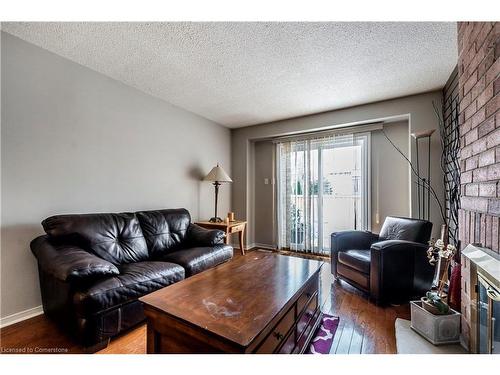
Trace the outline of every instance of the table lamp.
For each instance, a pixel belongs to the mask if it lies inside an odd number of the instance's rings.
[[[215,188],[215,215],[208,221],[217,223],[222,222],[221,218],[217,216],[218,196],[219,186],[223,183],[231,183],[232,181],[228,174],[224,170],[218,163],[204,178],[205,181],[212,181]]]

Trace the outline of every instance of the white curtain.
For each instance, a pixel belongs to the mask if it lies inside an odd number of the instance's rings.
[[[328,240],[330,233],[326,233],[336,219],[332,220],[333,215],[345,215],[345,212],[322,212],[327,208],[333,207],[331,202],[347,197],[340,189],[339,179],[344,178],[342,174],[349,174],[346,186],[354,204],[360,200],[352,199],[355,193],[356,188],[351,181],[355,180],[356,168],[360,170],[362,166],[354,167],[359,161],[360,147],[349,147],[359,143],[360,137],[353,134],[338,134],[315,138],[284,140],[276,142],[277,180],[277,201],[278,247],[282,249],[319,254],[324,254],[330,245]],[[356,218],[356,212],[361,212],[361,208],[354,207],[354,225],[351,221],[345,225],[354,226],[358,223],[358,229],[362,229],[364,219],[360,217]],[[367,182],[363,180],[354,183]],[[339,153],[338,148],[344,149]],[[354,188],[349,187],[350,183]]]

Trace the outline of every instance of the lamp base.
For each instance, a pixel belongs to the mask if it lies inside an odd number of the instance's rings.
[[[223,220],[219,217],[213,217],[209,219],[209,222],[216,223],[221,223]]]

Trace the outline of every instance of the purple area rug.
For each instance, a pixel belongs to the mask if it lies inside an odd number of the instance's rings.
[[[305,352],[308,354],[329,354],[337,328],[339,324],[339,317],[324,314],[322,321],[318,328],[314,337],[311,341],[309,349]]]

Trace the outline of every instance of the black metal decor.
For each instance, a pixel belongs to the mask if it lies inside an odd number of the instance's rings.
[[[412,136],[415,140],[416,158],[417,193],[418,209],[418,219],[430,220],[430,209],[431,187],[430,169],[431,167],[431,137],[434,132],[434,128],[430,130],[418,133],[413,133]],[[419,149],[421,145],[420,141],[424,142],[427,141],[427,178],[421,178]]]
[[[436,192],[430,183],[428,181],[429,177],[428,175],[428,179],[422,178],[414,165],[410,159],[403,153],[399,147],[395,145],[393,141],[388,136],[382,128],[382,133],[395,150],[404,158],[409,165],[412,173],[416,178],[415,182],[418,188],[427,191],[428,197],[432,197],[436,204],[443,222],[446,222],[445,211],[439,198]],[[431,134],[435,131],[430,129]],[[419,134],[420,138],[423,133],[422,133]],[[429,208],[430,203],[427,201]],[[423,202],[420,198],[419,202]]]
[[[412,172],[416,177],[419,218],[421,217],[423,208],[422,203],[424,200],[421,194],[427,193],[426,201],[427,205],[427,213],[429,213],[430,204],[429,197],[433,198],[436,204],[442,219],[446,226],[446,230],[444,234],[447,238],[448,242],[460,250],[460,244],[458,234],[458,214],[460,207],[460,148],[459,125],[459,101],[458,78],[457,68],[454,69],[443,91],[444,100],[440,104],[433,103],[434,110],[439,123],[440,141],[442,146],[441,163],[440,162],[444,177],[445,193],[445,205],[443,207],[429,180],[429,175],[425,178],[420,177],[418,151],[419,147],[416,147],[416,161],[415,166],[393,142],[383,130],[384,135],[391,144],[408,163]],[[457,257],[459,260],[459,252],[457,252]],[[430,157],[428,161],[430,164]]]
[[[442,104],[442,113],[435,104],[434,107],[439,119],[439,126],[441,137],[442,150],[441,161],[441,167],[444,174],[446,223],[448,227],[448,242],[459,248],[458,227],[458,212],[460,208],[460,164],[459,160],[460,144],[458,119],[459,113],[459,106],[458,95],[449,95]],[[440,113],[444,114],[441,117]]]

